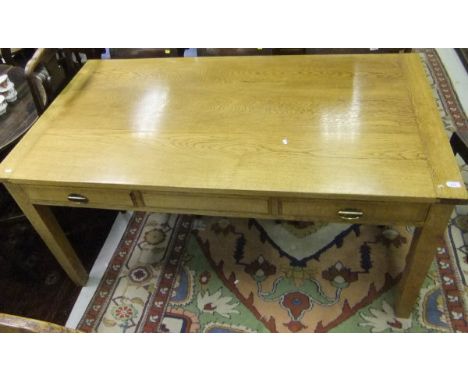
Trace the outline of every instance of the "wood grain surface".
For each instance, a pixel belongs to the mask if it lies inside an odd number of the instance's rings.
[[[361,200],[402,201],[464,200],[466,196],[458,169],[451,153],[418,56],[414,54],[363,55],[219,57],[89,61],[38,121],[34,127],[0,166],[0,176],[9,182],[92,187],[233,194],[290,196]],[[458,188],[447,187],[447,182],[461,182]]]
[[[438,247],[442,245],[443,241],[443,234],[447,227],[448,222],[452,213],[454,206],[445,204],[435,204],[430,208],[425,225],[422,227],[416,228],[406,262],[406,267],[397,289],[397,298],[395,304],[395,312],[398,317],[409,317],[413,309],[421,288],[422,284],[433,261]]]

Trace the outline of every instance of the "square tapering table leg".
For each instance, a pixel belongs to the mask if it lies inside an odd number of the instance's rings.
[[[48,206],[32,204],[29,199],[20,186],[12,184],[4,184],[34,228],[44,241],[59,263],[74,283],[80,286],[84,286],[88,278],[87,273],[82,264],[57,221],[55,217]]]
[[[407,258],[405,271],[399,284],[396,299],[395,307],[396,315],[403,318],[409,317],[415,304],[423,282],[426,276],[432,262],[441,238],[444,233],[453,210],[454,206],[445,204],[433,204],[430,209],[425,224],[421,227],[416,228]]]

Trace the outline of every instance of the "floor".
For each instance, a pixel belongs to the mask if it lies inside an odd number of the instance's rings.
[[[128,212],[126,213],[119,213],[100,252],[92,268],[87,285],[81,291],[65,326],[71,328],[76,328],[76,327],[92,297],[94,294],[111,258],[119,242],[123,235],[132,214]]]
[[[64,325],[80,292],[80,288],[73,284],[63,271],[50,252],[18,209],[14,208],[0,208],[0,312],[44,320]],[[53,208],[53,211],[87,270],[90,270],[116,216],[118,212],[99,210],[59,208]],[[12,201],[4,201],[8,195],[1,185],[1,190],[3,201],[2,206],[15,206]]]

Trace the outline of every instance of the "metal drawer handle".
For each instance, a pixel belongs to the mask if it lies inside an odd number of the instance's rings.
[[[338,214],[341,219],[349,221],[352,220],[357,220],[361,218],[364,214],[363,212],[359,210],[345,209],[346,210],[342,210],[338,211]]]
[[[88,203],[88,198],[82,195],[74,193],[72,193],[68,195],[67,199],[72,202],[79,203]]]

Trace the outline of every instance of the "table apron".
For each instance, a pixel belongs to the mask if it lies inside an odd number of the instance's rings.
[[[310,220],[333,222],[367,224],[411,224],[417,226],[423,225],[426,219],[430,204],[417,202],[386,202],[354,200],[338,200],[324,199],[237,195],[223,194],[178,192],[96,188],[90,188],[67,186],[60,187],[52,186],[22,185],[23,190],[32,204],[86,208],[94,208],[192,214],[214,216],[246,217],[270,219],[301,220],[305,221]]]

